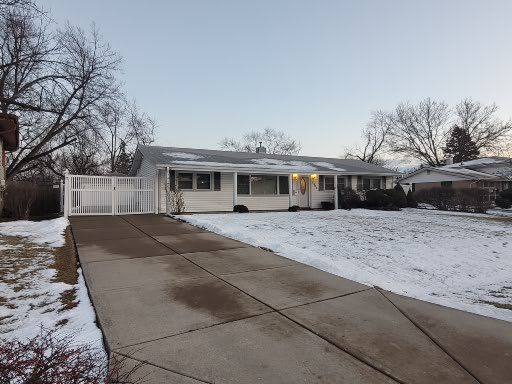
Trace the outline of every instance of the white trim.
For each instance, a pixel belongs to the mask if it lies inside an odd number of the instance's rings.
[[[334,208],[337,209],[338,209],[338,175],[335,175],[334,178]]]

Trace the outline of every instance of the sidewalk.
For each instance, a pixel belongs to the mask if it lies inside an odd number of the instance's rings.
[[[404,297],[362,285],[250,246],[159,215],[70,218],[81,264],[106,341],[111,352],[149,363],[139,373],[148,374],[147,383],[365,383],[512,383],[512,324]]]

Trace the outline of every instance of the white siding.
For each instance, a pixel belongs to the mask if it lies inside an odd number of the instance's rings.
[[[137,175],[135,176],[144,177],[154,177],[156,174],[157,170],[153,164],[147,160],[146,159],[142,159],[139,169],[137,171]]]
[[[409,183],[417,183],[434,182],[449,181],[453,181],[468,180],[468,177],[454,175],[436,171],[437,170],[430,170],[429,174],[427,174],[427,170],[423,170],[423,171],[406,179],[402,182]]]
[[[320,191],[318,187],[319,182],[318,177],[315,183],[311,182],[311,201],[311,208],[313,209],[317,209],[321,208],[321,203],[322,201],[333,202],[334,204],[334,190]]]
[[[183,195],[185,202],[185,213],[190,212],[202,212],[233,211],[233,173],[221,173],[221,191],[202,191],[198,190],[190,191],[183,191]],[[165,185],[166,179],[165,170],[160,170],[160,213],[166,213],[166,194]]]
[[[247,206],[250,211],[263,210],[287,210],[289,206],[289,195],[267,195],[269,196],[262,195],[256,196],[242,195],[238,195],[238,204],[242,204]]]

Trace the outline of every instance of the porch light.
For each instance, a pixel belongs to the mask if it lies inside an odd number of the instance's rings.
[[[299,176],[297,173],[295,173],[292,175],[293,179],[294,180],[298,180]]]
[[[318,175],[316,174],[312,174],[311,176],[312,180],[313,180],[317,179]]]

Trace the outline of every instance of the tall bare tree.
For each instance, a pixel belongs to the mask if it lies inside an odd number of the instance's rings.
[[[290,137],[282,131],[270,128],[266,128],[262,131],[255,131],[244,134],[241,140],[233,138],[224,138],[219,144],[222,149],[246,152],[255,152],[260,143],[266,148],[268,154],[281,154],[290,155],[297,154],[301,151],[301,146],[300,142]]]
[[[373,111],[369,123],[364,128],[362,132],[362,145],[357,146],[345,149],[344,157],[347,158],[358,159],[368,163],[381,165],[384,163],[382,156],[386,149],[388,135],[392,126],[392,117],[389,113],[382,111]]]
[[[416,105],[408,104],[400,104],[395,110],[392,115],[392,125],[388,137],[389,151],[406,157],[419,159],[431,166],[439,166],[444,163],[443,148],[445,144],[450,127],[451,111],[449,107],[446,103],[437,101],[427,98]]]
[[[127,156],[131,157],[135,150],[137,144],[149,145],[153,142],[156,125],[155,121],[145,113],[140,111],[135,101],[129,103],[122,101],[110,101],[101,105],[97,108],[93,125],[98,133],[99,141],[102,145],[102,149],[108,158],[109,172],[115,172],[126,171]],[[120,164],[121,159],[123,164]]]
[[[499,149],[500,141],[505,138],[512,130],[512,120],[504,121],[497,116],[498,108],[496,104],[487,105],[474,101],[470,98],[466,98],[459,103],[455,109],[456,113],[457,125],[468,133],[472,141],[475,143],[477,150],[489,152]]]
[[[40,160],[73,143],[81,132],[79,128],[88,129],[87,125],[80,124],[89,117],[95,105],[107,99],[115,98],[118,92],[118,83],[115,78],[120,62],[120,57],[103,41],[94,27],[89,32],[67,25],[61,29],[55,29],[49,18],[35,7],[34,3],[29,1],[30,7],[7,6],[0,15],[0,111],[19,115],[21,143],[20,149],[12,155],[7,171],[7,177],[10,178],[39,166]]]

